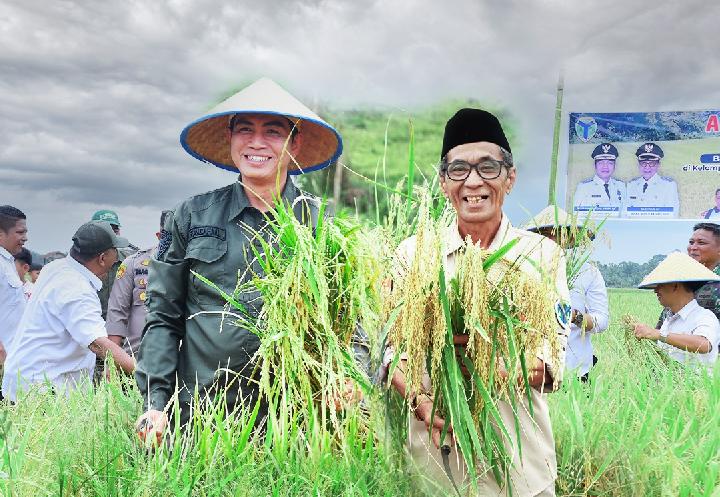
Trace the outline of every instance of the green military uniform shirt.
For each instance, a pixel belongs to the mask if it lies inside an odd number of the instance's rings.
[[[257,399],[257,385],[247,380],[255,368],[252,359],[259,346],[259,339],[251,332],[235,325],[233,318],[214,313],[195,315],[200,312],[231,310],[219,294],[192,274],[192,270],[206,277],[231,295],[239,282],[249,281],[253,273],[262,274],[259,264],[255,261],[251,246],[262,251],[256,232],[267,240],[269,236],[265,215],[251,205],[241,184],[237,182],[226,187],[190,198],[179,205],[166,222],[156,254],[150,264],[147,292],[148,311],[136,377],[147,409],[163,410],[177,388],[182,422],[188,421],[190,404],[196,387],[201,398],[215,398],[220,390],[224,391],[229,412],[239,401],[251,408]],[[281,199],[292,206],[299,220],[314,223],[317,217],[317,201],[303,193],[287,178]],[[238,298],[253,316],[258,316],[262,305],[257,294],[245,294]],[[262,408],[259,419],[267,412]]]

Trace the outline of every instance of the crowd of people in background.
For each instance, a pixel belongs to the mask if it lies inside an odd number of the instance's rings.
[[[254,403],[258,397],[257,385],[250,380],[224,384],[220,370],[250,375],[259,340],[253,334],[211,312],[187,319],[200,312],[224,310],[224,298],[192,276],[191,270],[204,275],[230,294],[246,268],[255,263],[256,236],[267,223],[266,213],[279,201],[288,202],[304,222],[317,223],[319,205],[312,196],[300,190],[288,176],[326,167],[339,156],[343,144],[337,131],[274,83],[264,78],[233,96],[190,125],[182,133],[183,146],[195,157],[240,174],[242,181],[189,199],[160,215],[157,246],[139,249],[120,236],[121,224],[116,212],[101,209],[75,231],[68,255],[40,266],[24,246],[28,239],[28,221],[21,209],[0,205],[0,363],[4,363],[2,393],[10,402],[20,402],[27,391],[44,390],[58,394],[103,380],[103,365],[110,356],[117,370],[135,376],[146,410],[136,423],[139,436],[162,436],[168,425],[173,399],[178,401],[182,425],[189,419],[196,391],[203,398],[223,393],[230,411],[238,403]],[[579,221],[552,205],[521,229],[513,227],[502,210],[503,198],[510,193],[518,176],[507,139],[496,116],[477,109],[462,109],[447,122],[439,170],[441,189],[457,214],[457,226],[447,232],[447,261],[452,262],[466,236],[489,250],[508,240],[519,240],[514,250],[543,266],[555,251],[570,261],[581,240],[562,234],[564,230],[592,238],[592,230],[571,231]],[[665,310],[656,327],[638,323],[634,330],[637,339],[658,341],[676,361],[711,366],[716,362],[720,331],[720,226],[711,222],[696,225],[685,254],[672,254],[642,282],[641,288],[653,288]],[[566,370],[585,382],[592,381],[592,369],[598,360],[593,351],[592,336],[609,328],[608,294],[600,271],[583,259],[568,282],[564,267],[554,289],[563,304],[557,311],[559,333],[567,336]],[[523,421],[524,448],[511,477],[516,495],[554,495],[555,451],[544,394],[564,371],[550,371],[542,357],[530,366],[536,416]],[[407,392],[401,367],[382,380],[406,398],[413,414],[409,441],[415,462],[429,474],[441,467],[438,448],[425,440],[439,424],[432,412],[432,391]],[[463,480],[464,465],[460,456],[452,470],[458,482]],[[606,147],[595,159],[617,158],[613,147]],[[404,242],[408,260],[412,260],[412,239]],[[498,493],[497,485],[488,479],[487,488]],[[438,481],[447,476],[435,471]]]

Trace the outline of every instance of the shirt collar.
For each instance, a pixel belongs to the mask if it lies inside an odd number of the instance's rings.
[[[457,221],[454,225],[448,228],[449,232],[445,239],[445,255],[447,256],[459,250],[463,246],[464,242],[459,232]],[[500,226],[494,238],[487,248],[491,251],[497,250],[500,247],[508,232],[513,227],[506,215],[502,213]]]
[[[646,180],[641,176],[639,177],[641,178],[643,182],[647,182],[649,184],[653,184],[658,182],[659,180],[659,174],[656,172],[650,179]]]
[[[239,177],[237,182],[233,186],[233,199],[234,204],[230,211],[228,221],[232,221],[242,213],[244,209],[252,207],[244,188]],[[285,184],[281,194],[282,199],[291,204],[294,199],[298,196],[298,189],[292,180],[289,175],[286,178]]]
[[[605,181],[598,176],[596,174],[593,179],[596,184],[603,185],[605,184]],[[611,176],[609,179],[608,177],[607,184],[611,185],[610,184],[612,183],[613,179]]]
[[[99,291],[102,287],[102,281],[86,267],[82,264],[77,261],[69,255],[65,258],[69,267],[73,268],[85,277],[91,284],[96,291]]]
[[[4,258],[10,260],[8,261],[14,262],[14,256],[11,254],[10,254],[8,250],[3,247],[0,246],[0,256],[4,257]]]
[[[687,316],[694,310],[700,306],[694,298],[689,302],[674,315],[679,316],[683,319],[687,319]]]

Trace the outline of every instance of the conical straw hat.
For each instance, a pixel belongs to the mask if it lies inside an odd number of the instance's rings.
[[[239,172],[232,160],[227,135],[229,121],[234,114],[243,113],[282,115],[291,120],[296,126],[303,139],[299,154],[290,161],[288,168],[290,174],[299,174],[321,169],[336,161],[342,152],[342,138],[336,130],[277,84],[268,78],[263,78],[228,98],[213,108],[209,112],[187,125],[181,133],[180,140],[183,147],[190,155],[202,161],[233,172]]]
[[[699,282],[720,281],[720,277],[703,265],[683,252],[672,252],[652,271],[643,279],[638,288],[653,288],[658,285],[664,283],[687,282]]]
[[[569,226],[570,221],[567,212],[561,208],[551,205],[546,207],[539,213],[526,222],[526,224],[522,228],[529,231],[537,232],[545,228],[550,228],[558,226]]]

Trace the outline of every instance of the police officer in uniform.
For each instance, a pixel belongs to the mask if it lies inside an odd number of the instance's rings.
[[[107,319],[107,312],[109,296],[119,267],[123,260],[130,255],[138,251],[138,247],[130,243],[127,248],[118,249],[118,260],[113,267],[105,276],[101,278],[102,283],[102,287],[98,294],[101,305],[103,319]],[[101,221],[108,222],[116,235],[120,236],[120,229],[121,225],[117,214],[115,211],[104,209],[95,212],[90,221]],[[95,372],[101,371],[101,368],[96,367]]]
[[[239,180],[225,187],[195,196],[179,204],[165,222],[155,257],[151,260],[147,294],[148,313],[136,376],[146,411],[137,421],[139,437],[159,437],[168,424],[167,409],[176,392],[183,424],[189,420],[196,390],[201,401],[224,395],[228,412],[239,406],[253,407],[258,398],[257,379],[251,378],[255,366],[252,359],[259,346],[258,337],[215,312],[226,309],[226,302],[220,294],[193,275],[191,271],[203,275],[229,294],[252,273],[263,274],[252,249],[263,250],[258,237],[269,238],[266,228],[270,209],[279,201],[291,206],[300,221],[315,224],[318,214],[318,201],[298,189],[288,175],[318,170],[337,160],[342,151],[342,140],[337,131],[271,80],[263,78],[224,101],[181,131],[181,142],[186,151],[200,160],[240,174]],[[239,295],[239,299],[249,312],[257,316],[263,307],[256,295]],[[263,405],[257,419],[263,419],[267,411]]]
[[[116,272],[115,281],[109,297],[106,324],[106,328],[109,338],[123,348],[127,354],[133,357],[137,357],[146,317],[147,286],[150,261],[158,246],[153,246],[129,256],[121,263]],[[172,211],[163,211],[160,220],[160,228],[161,230],[165,220]],[[160,231],[156,235],[160,238]]]
[[[657,144],[649,142],[643,144],[637,149],[636,154],[640,176],[628,182],[627,191],[628,199],[626,205],[626,216],[631,217],[679,217],[679,198],[677,184],[672,178],[660,176],[658,172],[664,152]]]
[[[626,197],[626,184],[612,176],[616,167],[616,162],[619,154],[617,149],[612,143],[602,143],[593,150],[591,156],[594,160],[595,174],[592,178],[587,179],[578,184],[574,198],[574,211],[592,211],[594,216],[611,217],[618,217],[622,215],[623,207]]]

